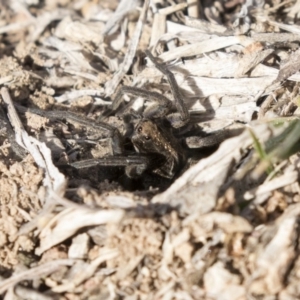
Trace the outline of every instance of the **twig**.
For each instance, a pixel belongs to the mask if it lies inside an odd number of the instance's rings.
[[[124,60],[121,66],[119,71],[115,73],[114,77],[106,84],[105,88],[105,92],[106,96],[109,96],[113,94],[116,89],[116,88],[123,77],[128,71],[131,65],[134,58],[142,31],[144,22],[145,22],[148,8],[149,4],[149,0],[145,0],[143,8],[136,26],[136,28],[127,52],[124,58]]]
[[[66,101],[71,100],[84,96],[96,96],[100,97],[103,96],[103,91],[99,90],[87,89],[89,90],[79,90],[68,92],[60,96],[56,97],[55,98],[58,103],[62,103]]]
[[[26,280],[30,280],[41,277],[54,272],[63,266],[70,266],[74,263],[74,259],[59,259],[61,260],[56,260],[48,262],[37,267],[34,267],[18,274],[16,274],[7,279],[3,280],[0,284],[0,294],[4,293],[7,289],[22,281]]]

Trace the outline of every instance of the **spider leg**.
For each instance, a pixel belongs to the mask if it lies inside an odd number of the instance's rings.
[[[3,109],[0,105],[0,122],[1,126],[5,127],[7,136],[8,139],[10,144],[13,151],[18,157],[23,158],[25,157],[27,153],[25,149],[18,144],[15,139],[15,133],[7,117],[7,116],[3,110]]]
[[[121,166],[125,167],[125,172],[128,177],[131,178],[139,177],[145,171],[151,168],[161,162],[161,158],[156,155],[118,155],[116,156],[107,156],[102,158],[92,159],[74,162],[63,166],[70,166],[79,169],[87,168],[95,166],[108,166],[117,167]]]
[[[178,171],[178,167],[176,171],[176,164],[175,160],[171,157],[168,157],[162,167],[158,168],[154,170],[153,169],[153,173],[160,175],[160,176],[165,178],[172,179],[177,172]]]
[[[177,123],[173,123],[175,128],[176,127],[181,127],[186,124],[189,120],[190,116],[187,108],[185,104],[181,95],[179,87],[173,74],[168,68],[166,65],[162,64],[157,61],[157,58],[154,57],[149,50],[145,50],[146,54],[158,70],[166,76],[169,82],[172,93],[174,97],[176,107],[179,113],[181,118],[181,122]]]
[[[80,116],[74,113],[66,111],[58,111],[60,110],[52,111],[45,111],[38,109],[26,108],[19,105],[15,105],[16,109],[22,113],[27,112],[33,113],[50,119],[63,120],[70,122],[74,122],[91,129],[96,130],[94,131],[101,130],[105,130],[108,132],[112,142],[112,146],[114,154],[123,154],[123,143],[121,135],[118,129],[104,122],[98,121],[93,120],[88,118],[84,119]]]
[[[185,142],[187,146],[191,149],[199,149],[203,148],[212,147],[218,145],[228,138],[233,137],[240,134],[244,129],[243,127],[236,127],[238,128],[234,128],[222,130],[215,132],[205,137],[193,136],[192,136],[185,138]]]
[[[190,149],[197,148],[203,148],[212,147],[217,145],[223,142],[228,136],[228,132],[224,131],[204,137],[195,136],[191,136],[186,138],[185,141],[187,145]]]
[[[122,86],[124,87],[119,88],[115,95],[112,105],[112,110],[115,111],[117,110],[121,103],[123,94],[129,94],[134,96],[141,97],[150,101],[155,101],[159,104],[155,106],[151,106],[144,111],[144,117],[149,118],[158,118],[164,116],[169,113],[169,112],[172,107],[172,101],[171,101],[166,97],[156,92],[151,92],[147,90],[141,88],[126,86]]]

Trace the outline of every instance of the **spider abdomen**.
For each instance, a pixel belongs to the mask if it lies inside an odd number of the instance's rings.
[[[156,166],[152,166],[152,171],[164,177],[173,178],[182,162],[182,158],[180,148],[173,138],[172,138],[158,127],[155,123],[150,120],[146,119],[142,119],[135,127],[134,132],[132,136],[132,142],[136,150],[140,153],[147,154],[158,154],[164,157],[165,159],[164,163],[160,165]]]

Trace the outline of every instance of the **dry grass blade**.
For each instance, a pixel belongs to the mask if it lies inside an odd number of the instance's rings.
[[[113,78],[111,81],[107,82],[105,88],[105,92],[106,96],[109,96],[113,94],[123,77],[128,71],[131,65],[135,55],[144,24],[149,4],[149,0],[146,0],[144,3],[143,8],[140,14],[139,20],[136,26],[134,35],[131,40],[130,46],[129,46],[120,69],[115,73]]]
[[[41,230],[40,237],[40,247],[36,249],[36,254],[39,255],[48,249],[72,236],[76,232],[81,228],[103,224],[110,223],[119,223],[124,216],[124,211],[120,210],[93,210],[86,208],[69,208],[64,210],[49,221],[47,225]]]
[[[237,37],[233,36],[231,37],[216,37],[206,41],[202,42],[194,43],[190,45],[185,45],[174,49],[164,53],[159,56],[162,61],[167,62],[176,59],[193,56],[213,51],[231,46],[237,44],[245,44],[250,43],[251,40],[245,37],[241,36]]]
[[[121,0],[116,10],[111,18],[109,19],[104,28],[102,34],[105,35],[109,34],[112,30],[126,15],[130,10],[135,9],[138,3],[138,1],[136,0],[129,0],[131,1],[125,0]]]
[[[58,260],[45,263],[41,265],[19,273],[14,275],[10,278],[2,281],[0,284],[0,294],[1,294],[11,287],[22,281],[28,280],[32,280],[44,276],[57,270],[62,266],[68,266],[73,265],[74,261],[70,259],[60,259],[62,260]]]
[[[103,253],[103,254],[102,254],[94,260],[89,264],[80,269],[76,277],[71,279],[70,281],[63,284],[57,286],[52,289],[54,292],[58,292],[60,293],[68,291],[72,292],[76,286],[77,286],[93,275],[99,266],[101,264],[116,257],[118,255],[118,251],[115,249],[107,249],[106,252],[104,248]]]

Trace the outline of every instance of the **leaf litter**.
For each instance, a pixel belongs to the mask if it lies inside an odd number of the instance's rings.
[[[0,291],[5,299],[218,299],[296,299],[300,297],[298,285],[299,277],[299,165],[299,50],[298,1],[206,1],[55,1],[27,1],[1,2],[0,43],[1,59],[0,82],[1,86],[0,135]],[[111,179],[109,170],[98,171],[93,169],[72,174],[63,172],[56,164],[76,161],[79,154],[84,158],[101,157],[111,152],[110,145],[101,134],[43,116],[28,112],[22,115],[17,108],[19,104],[48,111],[60,109],[72,111],[96,120],[100,118],[105,107],[111,105],[110,98],[122,84],[153,90],[173,99],[168,83],[149,60],[145,63],[145,51],[149,47],[174,75],[194,123],[202,129],[204,136],[235,128],[244,132],[227,139],[218,148],[190,164],[174,182],[162,187],[149,185],[143,188],[129,188]],[[125,131],[118,117],[111,116],[108,122]],[[81,146],[88,141],[94,147],[90,152]],[[61,135],[67,136],[68,148],[61,141]],[[191,143],[199,137],[190,137]]]

